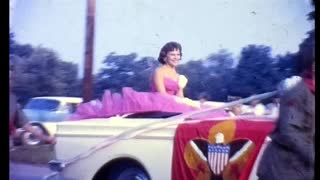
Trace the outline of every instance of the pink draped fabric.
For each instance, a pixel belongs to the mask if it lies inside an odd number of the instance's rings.
[[[175,112],[187,112],[191,111],[196,110],[196,108],[185,104],[176,102],[175,97],[170,95],[165,95],[155,92],[138,92],[128,87],[122,88],[122,94],[116,93],[112,93],[108,90],[106,90],[102,98],[102,101],[96,100],[89,102],[80,104],[77,109],[76,113],[70,117],[70,120],[76,120],[93,118],[110,117],[116,115],[122,115],[127,113],[148,112],[152,111]]]
[[[179,87],[177,82],[169,78],[165,78],[164,83],[166,90],[169,95],[164,95],[156,92],[154,84],[150,87],[152,92],[140,92],[136,91],[131,88],[127,87],[123,88],[121,94],[117,93],[112,93],[108,90],[105,91],[101,101],[95,100],[85,103],[80,104],[77,109],[76,113],[72,115],[69,119],[72,120],[77,120],[95,118],[105,118],[117,115],[121,115],[129,113],[149,112],[156,111],[168,112],[179,113],[189,112],[198,109],[194,107],[183,103],[176,102],[174,94],[175,96],[178,91]],[[228,114],[222,110],[211,113],[207,118],[211,117],[222,116],[228,116]]]

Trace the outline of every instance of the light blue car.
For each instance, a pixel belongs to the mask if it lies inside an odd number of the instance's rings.
[[[66,119],[75,112],[78,105],[82,102],[82,98],[74,97],[60,97],[49,96],[45,97],[37,97],[30,99],[28,103],[25,106],[23,110],[25,114],[30,121],[37,122],[56,122],[63,121]]]

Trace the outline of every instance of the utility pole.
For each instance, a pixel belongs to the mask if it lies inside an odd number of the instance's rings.
[[[94,35],[95,15],[95,0],[87,0],[87,10],[86,23],[85,50],[84,69],[83,90],[83,101],[86,102],[92,100],[93,94],[93,85],[92,81],[93,81],[92,73],[93,59]]]

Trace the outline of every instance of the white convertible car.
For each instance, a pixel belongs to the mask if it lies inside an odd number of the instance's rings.
[[[268,133],[273,129],[274,117],[262,116],[223,117],[212,119],[196,119],[191,120],[185,119],[191,115],[186,114],[159,112],[147,112],[145,113],[137,113],[102,119],[91,119],[76,121],[59,122],[53,128],[51,123],[50,128],[58,139],[55,147],[57,160],[49,162],[50,167],[58,172],[47,177],[47,179],[56,178],[78,180],[127,180],[131,179],[144,180],[216,179],[217,175],[221,179],[257,179],[256,170],[261,154],[269,141]]]

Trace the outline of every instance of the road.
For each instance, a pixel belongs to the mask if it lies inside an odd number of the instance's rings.
[[[10,171],[10,180],[43,180],[43,178],[53,173],[47,166],[47,162],[52,159],[55,159],[55,155],[54,146],[50,145],[42,145],[40,146],[16,146],[10,149],[10,167],[9,165]],[[50,178],[53,180],[57,180],[57,178]]]
[[[53,173],[46,165],[37,165],[21,163],[12,162],[11,160],[10,165],[10,180],[43,180],[44,177],[49,175]],[[52,178],[49,180],[57,180],[60,178]]]

